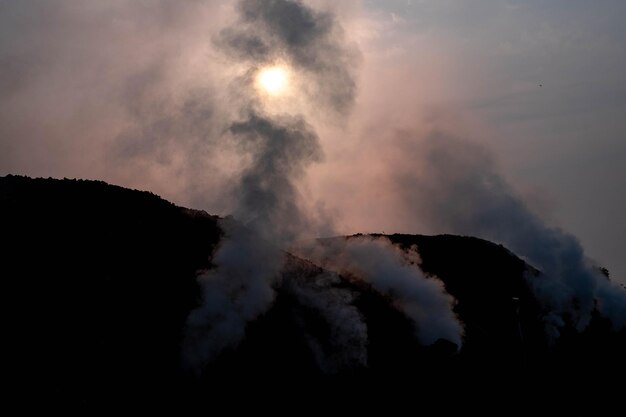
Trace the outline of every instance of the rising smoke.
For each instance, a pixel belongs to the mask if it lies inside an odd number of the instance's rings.
[[[218,44],[237,63],[246,62],[253,69],[235,82],[243,120],[233,121],[227,133],[251,159],[234,188],[236,205],[233,214],[246,226],[228,234],[215,259],[216,268],[199,277],[205,293],[202,305],[192,313],[188,325],[187,349],[193,352],[190,365],[197,368],[212,360],[225,347],[235,345],[244,337],[246,324],[269,308],[273,300],[274,289],[280,282],[280,268],[284,261],[282,252],[268,248],[287,247],[311,231],[309,214],[301,205],[297,185],[309,164],[320,160],[322,155],[317,136],[302,116],[268,114],[253,88],[254,70],[273,63],[278,59],[300,72],[309,82],[308,98],[318,107],[331,107],[335,113],[346,113],[354,98],[354,84],[347,64],[353,55],[344,53],[340,35],[332,16],[315,12],[298,2],[282,0],[266,1],[244,0],[239,3],[240,20],[234,27],[225,29],[217,39]],[[424,277],[417,268],[417,253],[404,253],[386,241],[352,241],[340,251],[345,255],[333,260],[332,265],[342,264],[346,269],[356,271],[382,293],[392,297],[402,311],[415,321],[419,340],[428,345],[443,337],[461,346],[462,328],[452,311],[453,301],[438,279]],[[340,337],[339,333],[348,330],[347,322],[358,329],[364,326],[350,305],[350,297],[337,295],[324,300],[318,309],[330,318],[335,335],[333,340],[343,343],[345,352],[358,352],[340,360],[324,355],[316,343],[311,345],[321,367],[331,369],[365,363],[363,336],[367,330],[352,330]],[[305,304],[311,304],[310,292],[301,287],[296,293]],[[253,253],[255,247],[263,248],[261,257]]]
[[[316,135],[310,131],[302,120],[278,120],[251,114],[248,120],[231,124],[230,132],[241,144],[242,149],[250,153],[252,161],[250,165],[242,174],[234,191],[238,197],[235,215],[244,224],[233,224],[225,227],[225,238],[214,259],[215,268],[200,276],[199,281],[203,289],[203,304],[191,314],[188,326],[187,349],[196,353],[186,357],[195,369],[199,369],[228,346],[234,345],[244,338],[246,324],[268,309],[274,298],[274,286],[278,283],[285,254],[278,248],[293,240],[306,230],[306,217],[298,205],[298,195],[294,182],[303,175],[307,164],[319,158],[320,154]]]
[[[190,315],[184,349],[188,366],[199,370],[227,347],[236,345],[245,335],[246,324],[267,310],[274,299],[274,289],[283,278],[284,248],[313,233],[319,215],[303,206],[300,184],[309,168],[323,159],[320,134],[314,130],[312,116],[346,119],[355,102],[358,53],[348,45],[334,14],[316,11],[296,0],[240,0],[232,15],[225,2],[149,2],[118,0],[105,3],[61,0],[53,2],[0,2],[0,166],[4,173],[100,178],[133,187],[150,189],[182,203],[236,216],[222,223],[226,236],[213,261],[218,267],[199,276],[204,302]],[[339,169],[329,168],[334,190],[322,196],[330,200],[351,199],[362,189],[366,199],[343,215],[350,217],[362,216],[375,223],[365,207],[385,204],[381,195],[403,206],[408,215],[397,231],[408,231],[414,218],[433,231],[475,235],[502,243],[542,271],[540,276],[527,279],[543,304],[547,330],[555,337],[567,323],[584,330],[595,307],[618,328],[626,325],[626,294],[594,270],[575,237],[545,224],[523,202],[500,175],[487,151],[449,134],[402,133],[400,140],[389,140],[384,134],[367,150],[367,132],[341,149]],[[403,253],[384,240],[351,239],[324,264],[359,275],[396,302],[397,306],[416,322],[416,334],[424,344],[443,337],[460,345],[462,330],[452,311],[453,301],[435,278],[425,278],[416,268],[416,253]],[[291,290],[304,304],[319,311],[331,325],[336,343],[351,347],[345,357],[333,356],[312,338],[311,345],[321,367],[329,371],[366,362],[367,328],[351,304],[351,293],[333,289],[327,299],[318,299],[338,278],[333,274],[295,285]],[[279,62],[291,68],[298,80],[298,94],[308,105],[292,107],[287,115],[270,111],[253,86],[254,75],[261,67]],[[341,180],[357,180],[368,174],[379,180],[339,187]],[[413,103],[403,103],[399,113],[414,115]],[[387,119],[381,130],[395,129]],[[222,30],[222,21],[230,19],[234,22]],[[390,115],[381,110],[376,114],[381,120]],[[396,216],[392,209],[383,213],[385,218]]]
[[[463,328],[453,310],[455,300],[446,292],[443,282],[435,277],[425,277],[419,268],[421,262],[416,248],[405,250],[393,245],[386,237],[373,238],[368,236],[358,236],[346,240],[336,239],[306,248],[298,249],[305,256],[329,269],[352,276],[371,284],[375,290],[386,296],[390,297],[398,308],[415,323],[417,336],[420,342],[429,346],[441,338],[455,343],[459,348],[462,344]]]
[[[353,303],[357,297],[356,293],[346,287],[338,274],[326,271],[315,271],[311,274],[306,274],[306,270],[311,268],[311,264],[292,257],[291,262],[287,264],[284,274],[288,279],[284,281],[283,289],[298,301],[299,305],[310,311],[314,311],[316,319],[323,321],[325,331],[316,333],[311,330],[319,327],[319,325],[311,325],[296,313],[294,319],[301,323],[302,330],[306,337],[306,341],[320,371],[327,374],[334,374],[342,371],[361,368],[367,365],[368,357],[368,329],[364,319],[358,309]]]
[[[423,174],[417,175],[410,164],[396,163],[395,179],[404,191],[402,199],[409,209],[437,230],[453,233],[477,236],[503,244],[541,271],[541,276],[528,276],[529,284],[544,307],[544,317],[548,333],[554,340],[566,324],[572,325],[582,332],[590,322],[592,313],[596,308],[618,328],[626,326],[626,292],[618,285],[610,281],[587,259],[581,246],[575,237],[559,229],[548,226],[530,210],[500,175],[489,152],[481,146],[460,140],[447,133],[436,132],[414,141],[403,137],[399,143],[404,161],[419,162]]]
[[[321,159],[322,155],[317,136],[301,115],[269,115],[254,88],[254,71],[279,59],[296,70],[305,71],[317,94],[311,97],[314,102],[329,104],[337,111],[344,111],[353,98],[354,84],[341,56],[341,39],[334,37],[337,32],[331,15],[316,13],[298,1],[276,0],[271,1],[243,0],[238,4],[239,19],[235,25],[222,31],[216,42],[238,64],[245,63],[251,67],[243,76],[233,81],[234,102],[241,104],[238,112],[244,118],[232,122],[226,134],[250,160],[232,189],[235,203],[234,214],[242,224],[226,230],[226,237],[214,260],[216,268],[198,277],[203,289],[202,305],[191,313],[188,323],[186,346],[188,365],[198,370],[213,359],[226,347],[235,345],[244,337],[246,324],[269,308],[274,298],[274,288],[279,282],[285,254],[279,250],[308,232],[308,218],[301,205],[296,181],[302,178],[308,165]],[[328,90],[326,86],[338,84],[339,88]]]
[[[264,1],[254,0],[243,0],[238,3],[239,20],[236,25],[222,30],[216,41],[226,53],[239,62],[244,62],[255,67],[280,61],[284,61],[299,72],[298,76],[307,79],[307,83],[302,83],[300,94],[305,94],[321,108],[330,108],[344,114],[352,107],[356,91],[354,76],[355,62],[358,56],[353,49],[348,48],[340,25],[336,22],[333,14],[314,11],[299,1],[275,0]]]

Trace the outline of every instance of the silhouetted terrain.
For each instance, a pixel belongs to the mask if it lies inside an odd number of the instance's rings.
[[[202,408],[220,399],[220,392],[285,392],[301,397],[328,395],[362,403],[386,393],[393,396],[408,391],[416,398],[436,392],[451,395],[476,390],[489,397],[503,390],[510,398],[525,402],[529,396],[557,399],[557,392],[566,392],[584,402],[624,385],[626,333],[614,334],[604,320],[595,316],[590,327],[580,334],[569,328],[553,346],[544,338],[541,309],[528,288],[527,279],[541,279],[540,273],[501,246],[477,238],[454,236],[389,235],[393,242],[406,248],[417,245],[422,260],[421,269],[442,279],[448,292],[458,300],[455,310],[465,326],[464,345],[458,353],[452,343],[441,340],[431,346],[421,346],[414,337],[413,324],[384,297],[364,283],[345,278],[327,288],[342,288],[356,295],[353,302],[368,325],[367,366],[322,370],[310,346],[313,339],[328,357],[339,357],[327,322],[294,296],[296,281],[306,282],[320,273],[321,268],[305,260],[289,255],[272,309],[248,326],[245,339],[238,347],[227,350],[199,376],[182,368],[180,348],[187,314],[200,302],[196,274],[211,267],[210,259],[220,240],[219,219],[204,212],[180,208],[154,195],[92,181],[38,179],[10,176],[0,179],[0,225],[3,241],[1,272],[6,321],[2,340],[8,351],[5,376],[20,393],[62,405],[120,404],[124,402],[182,404]],[[607,381],[608,373],[617,374],[618,384]]]

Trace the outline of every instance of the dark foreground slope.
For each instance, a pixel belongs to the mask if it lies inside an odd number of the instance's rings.
[[[479,399],[503,394],[516,403],[528,403],[528,398],[553,397],[560,391],[590,401],[624,384],[626,335],[612,333],[605,321],[596,317],[588,330],[580,335],[568,329],[554,346],[545,341],[541,319],[543,312],[527,288],[524,273],[538,273],[502,246],[471,237],[390,235],[392,242],[405,247],[418,246],[424,272],[440,277],[458,302],[456,310],[467,331],[461,351],[443,340],[427,348],[416,343],[412,324],[386,299],[367,286],[345,280],[333,284],[326,290],[345,289],[356,295],[353,302],[368,325],[367,366],[323,370],[310,345],[313,338],[329,358],[336,354],[329,326],[315,311],[295,298],[292,282],[314,278],[322,270],[311,263],[289,256],[273,308],[247,327],[246,338],[237,348],[228,350],[199,377],[181,368],[180,349],[186,317],[199,300],[196,273],[211,267],[210,258],[221,236],[217,218],[202,212],[177,207],[152,194],[120,188],[100,182],[0,177],[0,228],[4,242],[0,270],[3,304],[6,308],[2,339],[8,351],[4,374],[18,392],[56,404],[96,406],[123,403],[184,405],[210,409],[211,404],[234,393],[284,393],[321,402],[328,397],[362,405],[377,400],[425,401],[434,393],[452,398],[473,392]],[[609,374],[617,375],[617,383],[607,383]]]
[[[189,311],[196,303],[196,269],[209,267],[209,255],[218,241],[220,232],[215,218],[204,213],[180,208],[150,193],[130,190],[95,181],[53,180],[6,177],[0,179],[0,226],[3,242],[1,270],[4,304],[10,306],[3,338],[11,350],[10,365],[14,367],[15,384],[29,392],[49,393],[61,402],[124,387],[141,387],[152,381],[173,381],[179,373],[179,341],[181,329]]]

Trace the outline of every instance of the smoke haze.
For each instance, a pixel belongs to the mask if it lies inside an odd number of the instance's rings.
[[[338,286],[343,282],[337,274],[329,273],[319,273],[312,279],[302,279],[300,270],[291,275],[288,270],[286,276],[290,278],[283,283],[288,288],[288,292],[294,296],[302,306],[315,312],[317,317],[321,317],[330,329],[330,337],[318,337],[308,333],[307,342],[319,369],[326,374],[333,374],[341,371],[355,369],[366,366],[368,362],[367,348],[368,342],[368,330],[367,325],[357,308],[353,304],[355,296],[350,290]],[[307,327],[303,324],[303,331],[308,332]]]
[[[531,211],[498,173],[489,152],[477,145],[460,140],[445,134],[435,132],[424,138],[418,146],[413,140],[398,145],[402,150],[403,159],[419,160],[423,170],[421,175],[416,175],[410,166],[402,166],[399,160],[394,175],[399,187],[405,190],[405,207],[437,229],[457,234],[477,236],[503,244],[542,272],[541,277],[529,277],[530,282],[540,300],[544,301],[546,308],[545,320],[550,334],[556,337],[568,318],[580,330],[584,330],[591,320],[591,314],[598,302],[599,311],[613,322],[616,328],[624,327],[624,308],[626,304],[626,291],[618,285],[610,282],[586,256],[578,240],[564,231],[548,226]]]
[[[345,240],[337,239],[310,247],[298,248],[302,255],[331,270],[352,276],[371,284],[375,290],[391,298],[398,308],[415,322],[417,338],[425,345],[431,345],[441,338],[455,343],[459,348],[462,344],[463,329],[453,310],[455,301],[446,291],[443,283],[437,277],[425,277],[419,268],[420,258],[415,247],[405,251],[395,246],[386,238],[372,238],[365,236],[358,236]]]
[[[213,261],[217,267],[200,275],[204,301],[190,316],[185,348],[190,368],[201,368],[227,347],[236,345],[245,335],[245,325],[272,306],[275,285],[281,285],[285,249],[298,240],[328,234],[365,232],[450,233],[474,235],[502,243],[543,273],[528,280],[544,304],[547,329],[555,338],[566,321],[584,330],[595,307],[617,327],[626,326],[626,298],[623,289],[598,273],[577,238],[555,226],[542,194],[524,193],[525,181],[511,182],[510,157],[502,158],[501,124],[518,127],[529,115],[514,110],[515,120],[485,117],[485,108],[562,109],[571,101],[577,79],[566,65],[580,55],[584,61],[602,62],[602,74],[617,84],[623,81],[624,43],[612,25],[585,48],[605,54],[589,61],[569,35],[548,51],[569,51],[558,68],[513,82],[503,98],[491,93],[473,102],[474,90],[509,87],[502,79],[481,74],[480,65],[494,56],[504,56],[502,75],[535,65],[518,63],[515,39],[491,46],[486,54],[421,20],[417,32],[406,25],[412,15],[372,9],[360,2],[306,2],[282,0],[202,1],[189,2],[116,0],[108,2],[60,0],[53,3],[36,1],[0,1],[0,174],[93,178],[152,191],[181,204],[236,218],[224,222],[225,238]],[[443,338],[462,345],[462,326],[451,311],[454,303],[436,277],[424,277],[416,268],[416,253],[403,254],[385,241],[364,239],[348,243],[336,261],[345,269],[357,271],[379,291],[394,297],[398,307],[416,322],[416,334],[424,344]],[[330,370],[367,362],[364,351],[367,329],[353,309],[347,293],[316,303],[310,297],[315,290],[305,286],[293,290],[307,303],[327,316],[338,334],[353,328],[339,343],[354,346],[348,358],[335,358],[311,341],[321,367]],[[265,66],[278,64],[290,69],[290,88],[284,97],[269,98],[256,90],[255,75]],[[618,253],[624,237],[623,198],[608,190],[613,202],[593,205],[597,217],[617,206],[610,246]],[[604,114],[592,120],[611,133],[611,158],[623,157],[623,124]],[[537,106],[538,76],[574,76]],[[469,42],[500,37],[476,33],[457,15],[450,26]],[[546,148],[533,145],[516,162],[528,170]],[[497,6],[480,2],[462,9],[473,19]],[[622,90],[606,99],[599,89],[594,98],[600,104],[613,100],[615,110],[623,109]],[[526,33],[521,50],[529,56],[543,41]],[[436,20],[441,10],[430,2],[421,2],[424,15]],[[564,132],[574,135],[578,126],[560,122]],[[574,187],[582,202],[590,204],[585,190]],[[626,176],[617,171],[610,176],[613,186]],[[507,8],[507,17],[516,17],[515,8]],[[525,124],[522,133],[536,133]],[[612,273],[613,281],[626,278]],[[458,75],[467,71],[471,81]]]
[[[219,48],[233,59],[233,66],[247,63],[250,67],[239,77],[232,80],[231,91],[234,114],[240,114],[245,119],[231,121],[228,131],[238,150],[247,160],[232,191],[233,213],[243,225],[227,231],[225,238],[214,259],[215,268],[200,276],[199,281],[203,289],[203,304],[190,315],[185,349],[195,354],[186,356],[193,368],[201,369],[226,347],[235,345],[244,338],[246,324],[270,308],[285,255],[278,249],[311,231],[307,215],[301,207],[296,181],[302,178],[308,165],[321,160],[322,154],[317,135],[301,115],[277,115],[268,113],[266,109],[272,100],[255,90],[255,73],[265,65],[275,64],[279,58],[296,71],[302,68],[314,74],[308,81],[320,86],[312,100],[317,105],[331,104],[337,111],[343,111],[352,100],[353,83],[346,68],[341,63],[341,38],[332,38],[334,24],[331,15],[316,13],[299,2],[280,0],[266,2],[255,0],[243,0],[238,3],[238,23],[221,31],[218,37]],[[335,84],[341,88],[326,90],[324,86]]]

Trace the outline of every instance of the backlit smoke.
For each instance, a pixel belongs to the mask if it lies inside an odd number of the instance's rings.
[[[358,52],[347,44],[336,16],[290,0],[240,0],[231,15],[231,1],[155,2],[120,0],[110,2],[59,0],[2,2],[0,8],[0,167],[4,173],[95,178],[153,191],[182,204],[235,215],[236,221],[222,221],[225,237],[213,261],[218,267],[199,276],[204,301],[189,317],[184,349],[188,366],[197,370],[245,337],[246,324],[267,310],[275,298],[274,290],[283,280],[284,248],[310,234],[317,214],[303,208],[300,187],[308,169],[323,158],[315,117],[347,119],[355,102]],[[386,140],[385,133],[395,128],[394,121],[412,119],[422,110],[393,92],[417,88],[422,95],[420,80],[430,81],[431,71],[383,71],[400,66],[382,53],[382,64],[370,79],[375,103],[360,116],[366,134],[333,137],[327,142],[340,143],[333,164],[324,167],[332,185],[319,194],[330,202],[358,201],[342,214],[348,219],[365,218],[360,226],[373,228],[395,215],[393,207],[385,207],[387,200],[401,201],[409,215],[393,224],[402,232],[420,232],[415,223],[428,226],[430,232],[475,235],[504,244],[542,272],[527,279],[543,305],[547,330],[555,337],[567,323],[584,330],[595,308],[618,328],[626,326],[626,292],[596,271],[573,235],[549,226],[531,212],[500,175],[486,150],[446,134],[423,135],[406,133],[403,141]],[[453,301],[436,279],[423,277],[415,267],[415,254],[403,254],[385,241],[352,239],[336,255],[337,268],[354,272],[394,299],[398,308],[414,319],[419,340],[428,344],[441,337],[460,344],[462,330],[452,311]],[[292,290],[302,303],[318,311],[331,325],[338,344],[354,347],[346,356],[333,356],[312,338],[310,343],[320,366],[328,371],[367,362],[364,347],[367,329],[355,310],[349,292],[333,289],[330,297],[316,302],[314,292],[327,290],[337,275],[321,275],[314,284],[306,281]],[[256,91],[253,80],[261,69],[278,64],[287,66],[297,103],[272,108]],[[373,150],[365,145],[371,119],[382,120]],[[373,217],[366,209],[373,206],[385,208]]]
[[[237,24],[222,31],[216,41],[228,55],[238,62],[246,63],[253,67],[258,67],[282,61],[296,70],[299,77],[306,78],[307,82],[301,85],[298,94],[305,95],[322,108],[331,108],[343,114],[352,107],[356,90],[354,75],[356,53],[346,46],[341,27],[337,23],[333,14],[315,11],[298,1],[284,0],[241,0],[238,9],[240,18]]]
[[[248,229],[230,219],[220,222],[226,235],[213,261],[217,267],[202,274],[197,278],[202,290],[202,304],[189,315],[183,349],[183,358],[187,367],[194,372],[198,373],[226,347],[234,346],[244,338],[247,323],[265,312],[274,299],[273,286],[279,278],[282,265],[282,252],[263,239],[252,229]]]
[[[462,344],[463,328],[453,310],[455,299],[446,292],[443,282],[435,277],[425,277],[419,268],[420,258],[415,248],[406,251],[394,245],[386,237],[374,238],[367,236],[357,236],[346,240],[340,239],[328,240],[312,247],[300,248],[304,255],[309,257],[329,269],[352,276],[371,284],[375,290],[386,296],[390,297],[398,308],[414,321],[416,328],[416,334],[421,344],[430,345],[441,338],[455,343],[459,348]]]
[[[580,244],[575,237],[559,229],[547,226],[540,218],[533,214],[499,174],[489,153],[479,146],[442,133],[434,133],[422,140],[404,144],[402,151],[403,163],[397,162],[396,180],[404,192],[402,198],[410,209],[438,231],[477,236],[503,244],[542,272],[540,276],[528,276],[528,281],[544,308],[544,318],[549,335],[553,338],[558,337],[561,328],[569,323],[579,330],[585,329],[590,322],[592,311],[596,308],[619,329],[626,325],[626,291],[598,271],[586,257]],[[413,167],[417,160],[420,164],[422,175],[416,174]]]
[[[226,134],[249,160],[232,192],[236,197],[235,216],[246,227],[227,237],[215,258],[216,268],[199,277],[204,289],[204,304],[190,315],[187,343],[193,353],[191,366],[197,368],[212,360],[225,347],[236,345],[244,337],[246,324],[270,307],[284,260],[281,252],[267,248],[287,247],[310,230],[310,218],[300,204],[297,181],[302,178],[308,165],[322,158],[317,136],[301,115],[293,116],[269,114],[265,109],[263,99],[254,94],[254,71],[279,59],[307,80],[308,88],[302,92],[316,107],[329,107],[336,113],[346,112],[354,98],[354,86],[347,63],[353,58],[340,43],[340,34],[331,15],[317,13],[297,2],[281,0],[269,1],[242,0],[239,4],[240,21],[236,25],[221,32],[216,42],[234,62],[248,64],[251,70],[233,82],[236,103],[240,103],[240,120],[234,120]],[[431,344],[443,337],[461,346],[462,328],[452,310],[453,301],[438,279],[424,277],[416,266],[417,253],[406,254],[386,241],[352,241],[340,250],[346,252],[335,261],[342,262],[382,293],[391,297],[400,309],[416,322],[418,337],[423,344]],[[365,345],[366,329],[346,294],[335,291],[315,304],[309,296],[312,287],[300,286],[296,293],[301,302],[314,307],[332,323],[333,341],[343,346],[345,358],[329,357],[312,338],[311,347],[320,367],[329,371],[366,363]],[[255,247],[262,248],[262,256],[256,256]],[[240,234],[247,229],[252,235]]]
[[[185,342],[185,359],[190,368],[199,371],[226,347],[234,346],[244,338],[246,325],[269,308],[274,298],[274,288],[280,280],[285,255],[278,250],[309,231],[307,215],[301,207],[297,183],[304,175],[308,165],[321,159],[322,155],[317,136],[301,115],[268,115],[261,100],[254,91],[253,71],[279,58],[298,70],[302,70],[315,88],[316,94],[309,97],[318,104],[330,103],[335,110],[344,111],[353,98],[354,85],[342,55],[341,39],[336,37],[337,30],[331,15],[317,13],[297,1],[277,0],[269,1],[241,0],[238,7],[239,21],[230,28],[223,30],[217,41],[224,53],[233,59],[233,66],[243,63],[251,67],[244,76],[232,80],[233,103],[239,103],[239,120],[233,120],[223,139],[233,141],[240,154],[248,161],[232,190],[235,202],[234,215],[242,224],[226,228],[226,236],[214,259],[216,267],[198,277],[203,290],[202,304],[189,317]],[[331,298],[318,310],[332,314],[338,321],[333,328],[344,330],[343,320],[354,314],[350,308]],[[364,362],[360,353],[354,361]],[[299,293],[307,294],[303,287]]]
[[[319,324],[311,326],[304,318],[296,317],[295,320],[302,322],[302,327],[308,344],[318,367],[323,373],[332,374],[346,370],[355,369],[366,366],[367,362],[368,329],[363,317],[353,303],[356,296],[351,290],[347,289],[338,275],[330,272],[316,273],[313,279],[309,277],[303,277],[302,273],[306,268],[303,261],[292,261],[293,273],[287,272],[284,284],[284,289],[295,298],[302,307],[314,312],[317,320],[322,320],[326,331],[319,334],[314,334],[311,329],[319,328]]]

